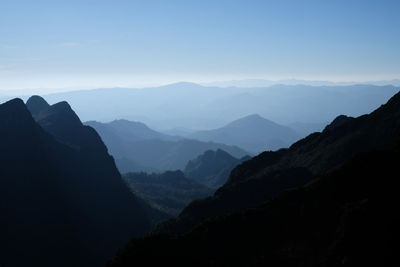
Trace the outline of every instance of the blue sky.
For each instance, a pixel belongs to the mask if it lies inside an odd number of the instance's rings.
[[[299,0],[260,1],[252,0],[235,1],[215,0],[160,1],[84,0],[34,0],[0,0],[0,89],[10,89],[39,87],[104,86],[130,86],[181,81],[207,81],[252,78],[276,79],[295,78],[323,80],[370,80],[400,78],[400,1],[322,0],[317,1]]]

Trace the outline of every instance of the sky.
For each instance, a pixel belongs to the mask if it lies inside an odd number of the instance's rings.
[[[400,1],[336,0],[258,0],[167,0],[152,1],[90,0],[0,0],[0,90],[10,90],[34,88],[120,87],[154,85],[180,81],[205,82],[235,79],[270,79],[274,80],[294,78],[316,80],[345,81],[362,81],[400,78]]]

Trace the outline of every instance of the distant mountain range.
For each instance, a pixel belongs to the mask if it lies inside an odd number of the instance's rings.
[[[356,117],[372,111],[384,103],[394,94],[398,92],[399,88],[392,85],[329,85],[275,85],[259,87],[226,87],[206,86],[190,83],[178,83],[165,86],[139,89],[121,88],[111,88],[87,90],[50,94],[44,96],[49,103],[55,103],[65,100],[69,102],[84,121],[93,120],[102,122],[115,120],[117,118],[143,122],[155,129],[173,129],[177,127],[198,130],[203,130],[219,128],[238,118],[244,117],[250,114],[258,114],[282,125],[287,125],[295,123],[306,125],[329,122],[340,114]]]
[[[202,84],[206,86],[231,87],[263,87],[275,85],[279,84],[286,85],[299,85],[322,86],[345,86],[361,84],[377,85],[379,86],[388,85],[392,85],[398,87],[400,86],[400,79],[384,80],[371,81],[359,82],[338,82],[315,80],[289,79],[282,80],[278,80],[272,81],[274,80],[256,79],[245,79],[241,80],[219,81],[208,83]]]
[[[177,218],[161,224],[153,234],[143,239],[133,239],[109,265],[114,266],[129,266],[137,264],[185,266],[189,263],[195,266],[374,266],[395,266],[399,261],[396,252],[399,248],[399,219],[395,211],[400,203],[397,192],[397,168],[400,155],[400,92],[370,114],[354,118],[347,116],[339,116],[321,132],[312,134],[285,149],[274,152],[265,152],[237,166],[231,173],[228,182],[218,189],[212,197],[192,202]]]
[[[234,121],[223,127],[213,130],[196,132],[188,134],[186,138],[164,134],[151,129],[144,124],[139,122],[133,122],[125,120],[118,120],[107,123],[103,123],[91,121],[85,123],[97,130],[109,149],[111,154],[116,158],[117,165],[121,173],[143,171],[149,172],[179,169],[183,170],[188,161],[198,156],[207,150],[223,149],[237,158],[241,158],[249,152],[255,154],[267,150],[275,150],[287,147],[295,141],[300,139],[300,135],[290,128],[277,124],[258,115],[250,115]],[[147,159],[146,154],[152,151],[152,154]],[[184,158],[185,154],[188,158]]]
[[[256,114],[253,114],[234,121],[220,128],[213,130],[195,132],[187,137],[203,141],[211,141],[231,145],[235,145],[253,153],[259,153],[266,150],[275,150],[287,147],[300,138],[300,135],[290,128],[285,126],[280,125],[264,118]]]
[[[121,178],[113,160],[99,136],[93,128],[83,125],[66,101],[51,105],[37,96],[29,99],[26,105],[18,98],[0,105],[0,213],[2,217],[0,221],[0,264],[6,266],[101,266],[113,255],[118,247],[132,237],[143,235],[151,226],[137,198],[129,190]]]
[[[121,172],[133,172],[144,171],[148,172],[184,169],[188,161],[209,150],[221,149],[236,157],[241,158],[249,153],[236,146],[227,145],[213,142],[206,142],[172,136],[157,132],[138,122],[131,122],[124,120],[119,120],[108,123],[88,122],[86,124],[94,128],[101,136],[108,148],[111,154],[115,157],[117,165]]]

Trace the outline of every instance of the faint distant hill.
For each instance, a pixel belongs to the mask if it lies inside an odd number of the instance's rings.
[[[222,149],[239,158],[249,153],[238,147],[212,142],[206,142],[176,137],[160,133],[149,128],[145,124],[120,120],[108,123],[92,122],[87,122],[87,124],[94,128],[100,135],[107,146],[111,154],[115,157],[117,165],[121,172],[158,171],[184,169],[188,161],[194,158],[208,150]]]
[[[286,147],[301,138],[295,131],[288,127],[280,125],[272,121],[266,119],[257,114],[253,114],[239,119],[232,122],[223,127],[214,130],[204,131],[200,131],[189,135],[189,137],[195,139],[203,141],[210,141],[239,146],[250,152],[257,153],[267,150],[275,150]]]
[[[294,85],[276,85],[257,87],[229,87],[203,86],[191,83],[178,83],[165,86],[141,89],[123,88],[111,88],[76,91],[51,94],[44,96],[49,103],[55,103],[65,100],[71,104],[83,120],[110,121],[118,118],[143,122],[157,129],[169,129],[180,127],[191,129],[213,129],[250,114],[257,114],[283,125],[287,125],[294,122],[313,123],[328,122],[340,114],[355,117],[372,111],[384,103],[400,89],[391,85],[380,86],[372,85],[332,85],[328,86]]]
[[[239,164],[246,160],[250,159],[250,156],[246,156],[240,159],[235,158],[226,152],[220,149],[216,150],[217,151],[209,150],[200,155],[194,159],[189,161],[185,168],[184,172],[187,177],[212,188],[217,188],[223,185],[227,180],[232,170]]]
[[[85,122],[85,124],[97,129],[103,135],[110,135],[111,138],[113,135],[124,140],[130,141],[149,140],[153,139],[166,140],[177,140],[181,138],[161,133],[150,128],[145,124],[141,122],[131,121],[121,119],[119,120],[114,120],[108,123],[103,123],[95,121],[91,121]]]

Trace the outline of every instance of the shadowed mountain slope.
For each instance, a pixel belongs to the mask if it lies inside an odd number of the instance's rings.
[[[97,134],[92,128],[82,125],[78,117],[65,102],[49,106],[37,96],[28,101],[27,106],[18,98],[0,105],[0,146],[1,150],[0,163],[0,211],[3,217],[0,228],[2,239],[0,250],[0,264],[6,266],[100,266],[113,255],[117,247],[130,238],[144,234],[149,228],[149,223],[138,201],[123,182],[116,168],[112,157],[108,155],[106,148]]]
[[[174,238],[164,235],[159,235],[133,240],[123,249],[118,254],[110,266],[116,267],[129,266],[134,263],[140,265],[144,263],[151,265],[165,264],[177,266],[258,266],[297,267],[304,266],[317,267],[350,266],[396,266],[400,263],[397,253],[400,247],[397,241],[400,237],[398,225],[400,221],[395,211],[400,203],[397,192],[397,166],[400,155],[398,147],[393,150],[363,153],[325,175],[319,177],[311,183],[298,189],[285,192],[278,197],[256,208],[226,216],[215,217],[199,225],[190,233]]]

